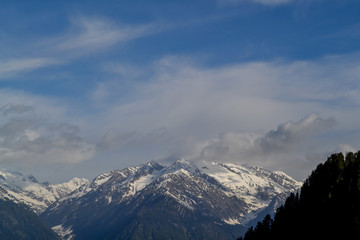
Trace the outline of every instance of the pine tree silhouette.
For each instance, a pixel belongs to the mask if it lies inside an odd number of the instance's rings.
[[[277,210],[273,221],[268,214],[255,228],[251,228],[238,240],[287,239],[344,239],[351,240],[360,239],[360,152],[355,153],[348,153],[345,160],[342,153],[332,154],[324,164],[319,164],[309,177],[305,181],[301,189],[300,193],[292,193],[286,200],[284,205]]]

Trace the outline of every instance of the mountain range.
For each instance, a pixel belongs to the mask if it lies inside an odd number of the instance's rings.
[[[66,183],[53,185],[45,183],[39,183],[34,177],[6,171],[0,171],[0,198],[6,199],[25,204],[36,213],[64,239],[233,239],[241,235],[247,227],[261,219],[267,214],[273,214],[276,208],[280,206],[291,192],[296,191],[302,184],[280,171],[273,172],[259,167],[253,167],[228,163],[221,163],[198,161],[194,163],[183,160],[179,160],[167,166],[154,162],[104,173],[90,181],[85,179],[75,178]]]

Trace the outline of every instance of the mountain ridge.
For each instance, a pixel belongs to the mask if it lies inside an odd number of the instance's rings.
[[[222,239],[230,239],[236,237],[236,233],[243,230],[243,225],[256,217],[256,211],[266,207],[274,197],[281,193],[290,192],[298,188],[300,183],[283,173],[274,173],[261,168],[248,168],[234,164],[223,164],[202,162],[196,165],[181,158],[169,166],[163,166],[155,162],[146,163],[139,166],[103,173],[76,190],[65,199],[54,203],[41,215],[50,225],[58,229],[67,229],[67,236],[76,235],[75,239],[85,239],[86,233],[102,223],[109,222],[114,224],[123,229],[110,237],[117,239],[138,239],[135,237],[145,237],[153,227],[158,227],[163,224],[185,238],[198,239],[207,238],[208,225],[219,230]],[[194,224],[194,219],[207,223],[206,227],[199,225],[200,233],[195,233],[186,221],[190,221]],[[159,214],[172,221],[164,223],[149,206],[159,210]],[[151,226],[144,220],[144,216],[149,214],[155,216],[149,216],[145,219],[151,218],[155,226]],[[228,234],[221,229],[233,228]],[[167,234],[158,232],[158,237]],[[112,227],[103,225],[104,230]],[[133,229],[132,233],[127,233],[129,228]],[[244,193],[245,186],[249,187]],[[93,209],[100,208],[101,212]],[[123,219],[119,219],[120,214]],[[128,219],[127,223],[124,219]]]
[[[62,198],[66,196],[70,193],[86,183],[89,180],[82,178],[78,178],[76,177],[67,182],[59,184],[39,183],[35,177],[31,175],[30,176],[26,176],[18,172],[9,171],[2,169],[0,172],[0,199],[9,200],[13,201],[16,203],[22,203],[26,205],[31,209],[37,214],[41,213],[53,203]]]

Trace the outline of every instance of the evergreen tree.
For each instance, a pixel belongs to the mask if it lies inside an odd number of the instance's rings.
[[[25,206],[16,204],[12,201],[8,201],[0,200],[0,240],[15,240],[19,239],[24,240],[59,240],[60,238],[34,213]]]
[[[355,153],[348,153],[345,159],[343,153],[334,154],[323,164],[319,164],[309,177],[307,178],[302,187],[300,193],[292,193],[285,202],[285,204],[278,209],[273,220],[268,216],[254,228],[249,229],[241,240],[261,239],[350,239],[360,239],[360,152]]]

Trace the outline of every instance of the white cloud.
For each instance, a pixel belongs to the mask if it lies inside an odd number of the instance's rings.
[[[315,114],[312,114],[307,117],[297,122],[289,122],[279,125],[277,129],[269,132],[262,138],[258,140],[260,148],[265,154],[275,152],[290,152],[294,147],[298,148],[302,140],[307,138],[312,135],[315,135],[327,130],[331,127],[335,125],[335,120],[331,118],[325,119],[321,118]]]
[[[358,59],[356,55],[326,57],[315,61],[297,61],[293,62],[281,60],[269,62],[258,62],[242,63],[209,68],[202,66],[190,58],[174,56],[164,57],[151,66],[145,66],[150,77],[145,79],[136,79],[128,83],[126,94],[122,94],[123,81],[104,83],[98,90],[104,98],[93,98],[94,104],[101,110],[102,122],[97,128],[100,132],[106,132],[113,127],[120,133],[137,133],[129,138],[124,134],[115,134],[112,139],[109,134],[103,139],[111,139],[125,147],[132,138],[140,138],[155,129],[166,128],[167,132],[166,138],[158,140],[152,147],[151,153],[141,147],[140,141],[130,141],[134,150],[138,143],[140,151],[133,151],[132,158],[139,162],[145,161],[160,156],[174,155],[195,157],[201,155],[206,158],[245,162],[289,170],[299,176],[298,172],[305,174],[323,159],[317,158],[335,150],[340,142],[347,142],[348,135],[341,135],[342,132],[355,132],[359,129],[358,124],[360,113],[353,110],[360,106],[354,94],[348,94],[360,90]],[[303,119],[296,122],[286,122],[290,119]],[[348,140],[349,144],[356,146],[355,140]],[[268,131],[275,126],[279,126],[276,130]],[[215,137],[220,133],[221,141]],[[329,134],[328,139],[323,136]],[[123,76],[121,71],[119,78]]]
[[[115,129],[111,129],[104,134],[101,138],[97,144],[97,151],[110,151],[115,149],[118,150],[122,150],[126,149],[133,148],[137,149],[145,146],[149,146],[153,145],[159,141],[162,143],[162,140],[166,139],[168,134],[166,128],[156,129],[148,133],[126,132],[120,132]]]
[[[9,90],[0,90],[0,118],[1,138],[0,145],[2,153],[0,161],[39,164],[69,163],[82,162],[89,158],[95,168],[108,164],[109,168],[123,167],[125,163],[133,165],[159,157],[173,155],[243,162],[285,170],[292,175],[301,178],[315,166],[327,152],[331,152],[343,143],[356,147],[358,124],[360,113],[354,110],[360,106],[356,93],[360,90],[360,73],[358,55],[324,57],[315,61],[290,61],[280,60],[268,62],[256,62],[232,64],[209,68],[189,58],[176,56],[165,57],[148,66],[125,67],[115,72],[117,64],[108,65],[113,77],[111,81],[102,81],[90,96],[87,102],[66,105],[59,100],[39,97]],[[78,107],[82,104],[86,104],[87,111],[78,112]],[[321,138],[328,131],[332,132],[329,138]],[[131,72],[139,69],[144,71],[139,75]],[[300,119],[309,116],[297,122],[286,122],[292,119]],[[354,132],[352,139],[348,138],[347,132]],[[124,76],[132,81],[123,82]],[[275,130],[267,131],[275,126],[279,126]],[[119,82],[114,74],[119,74]],[[307,115],[313,111],[317,114]],[[333,119],[337,120],[336,126]]]
[[[266,165],[268,167],[280,169],[284,163],[290,160],[280,156],[285,154],[289,159],[292,154],[295,155],[306,150],[307,144],[315,137],[329,130],[334,126],[335,122],[333,118],[324,119],[315,114],[312,114],[297,122],[287,122],[279,125],[276,130],[269,131],[263,134],[259,133],[243,132],[227,132],[205,143],[200,151],[199,159],[206,159],[210,161],[231,162],[236,161],[242,163]]]
[[[6,104],[0,107],[0,162],[13,166],[20,165],[36,165],[43,164],[47,165],[77,163],[91,158],[95,152],[95,147],[81,137],[80,130],[78,126],[72,124],[66,123],[66,119],[64,109],[53,101],[49,99],[29,95],[19,92],[8,91],[0,91],[0,101]]]
[[[134,39],[142,37],[156,32],[156,28],[152,25],[127,25],[115,24],[106,20],[96,18],[78,17],[71,20],[72,28],[70,29],[60,37],[48,40],[47,41],[49,52],[53,51],[62,53],[64,52],[72,57],[78,57],[82,55],[106,49],[116,44],[125,43]]]
[[[35,109],[31,106],[28,106],[24,104],[8,104],[1,107],[0,106],[0,111],[3,115],[8,116],[6,115],[17,114],[21,114],[32,111]]]
[[[274,170],[281,170],[302,181],[318,163],[325,161],[332,152],[339,151],[336,145],[329,143],[325,136],[334,131],[336,126],[334,118],[322,118],[316,114],[310,114],[310,115],[298,121],[289,121],[279,125],[276,129],[264,132],[262,131],[253,132],[249,131],[229,131],[212,138],[201,141],[198,139],[185,138],[177,142],[177,148],[183,147],[182,151],[176,152],[176,148],[171,156],[183,157],[195,161],[202,161],[229,162],[241,164],[247,164],[250,166],[260,166]],[[341,152],[345,149],[355,151],[354,147],[351,148],[347,145],[341,145]],[[163,143],[163,147],[169,147]]]
[[[339,111],[344,111],[347,105],[359,105],[351,92],[359,90],[360,86],[358,79],[359,70],[357,66],[357,60],[350,64],[347,56],[341,58],[331,57],[312,62],[288,62],[284,61],[264,62],[256,62],[223,66],[216,68],[205,68],[185,58],[169,57],[163,58],[154,65],[152,69],[154,73],[150,79],[145,81],[133,81],[128,88],[131,96],[127,98],[125,94],[119,95],[123,86],[123,80],[117,83],[113,82],[107,88],[104,84],[93,92],[112,100],[105,102],[103,107],[109,110],[103,116],[109,121],[107,126],[116,126],[118,121],[126,123],[126,129],[149,130],[164,127],[184,133],[199,135],[214,135],[234,129],[248,130],[259,129],[268,129],[282,121],[290,119],[299,118],[314,112],[324,115],[337,117]],[[101,104],[101,99],[95,99],[96,104]],[[345,118],[340,115],[341,120]]]
[[[9,59],[0,61],[0,79],[10,77],[16,75],[20,73],[31,71],[41,68],[60,63],[60,61],[51,58],[43,57],[37,57],[33,58]]]
[[[78,128],[72,125],[64,124],[54,124],[43,120],[31,119],[18,118],[14,119],[10,119],[4,124],[0,125],[0,162],[14,162],[15,165],[18,164],[32,165],[37,164],[46,164],[50,165],[54,164],[75,163],[83,161],[92,157],[95,150],[93,145],[85,141],[80,137]]]
[[[81,17],[72,19],[70,27],[64,32],[55,37],[48,37],[43,40],[39,41],[35,44],[25,44],[28,46],[25,52],[34,52],[31,57],[25,55],[19,58],[5,59],[0,59],[0,79],[12,77],[24,72],[28,72],[53,65],[66,64],[73,60],[84,56],[90,54],[105,50],[117,44],[124,44],[132,40],[161,31],[161,27],[153,24],[137,25],[116,24],[110,21],[97,18]],[[21,56],[21,53],[15,54]]]

